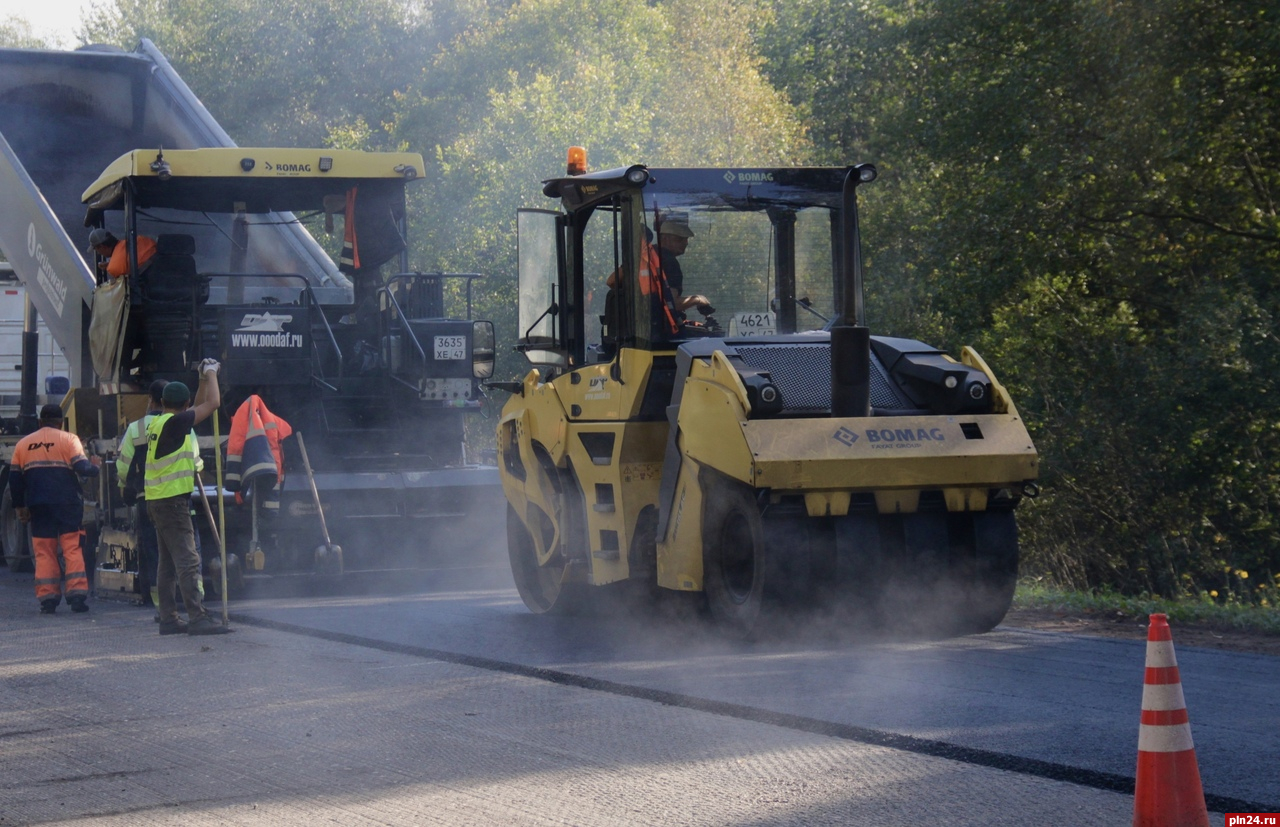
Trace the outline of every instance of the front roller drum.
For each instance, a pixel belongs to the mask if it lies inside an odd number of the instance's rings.
[[[1011,605],[1017,578],[1018,544],[1016,524],[1012,510],[961,513],[931,512],[903,515],[852,515],[837,522],[838,571],[835,598],[840,608],[869,607],[878,624],[888,631],[937,635],[973,634],[989,631],[1002,620]]]
[[[967,588],[955,631],[961,634],[981,633],[991,630],[1003,620],[1012,604],[1017,578],[1019,551],[1018,533],[1013,510],[980,512],[972,515],[973,540],[971,566],[964,567],[971,573],[966,583]]]
[[[577,609],[585,597],[584,584],[564,582],[569,574],[568,564],[559,552],[553,553],[546,565],[539,565],[534,539],[525,523],[521,520],[512,506],[507,504],[507,529],[508,551],[513,576],[518,592],[528,609],[537,614],[563,614]]]

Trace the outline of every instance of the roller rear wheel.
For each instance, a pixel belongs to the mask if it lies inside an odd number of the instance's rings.
[[[706,489],[703,510],[703,546],[704,588],[710,613],[715,622],[727,631],[745,637],[758,632],[764,607],[767,552],[760,513],[750,488],[740,483],[717,480]]]

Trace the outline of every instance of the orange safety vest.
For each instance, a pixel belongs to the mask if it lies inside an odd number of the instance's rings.
[[[642,241],[640,268],[640,286],[642,295],[654,295],[658,297],[669,332],[674,335],[679,332],[680,326],[673,311],[674,299],[661,264],[659,251],[649,241]]]
[[[127,243],[120,239],[114,249],[107,265],[107,274],[114,279],[128,274]],[[137,240],[138,270],[142,269],[156,253],[157,246],[155,241],[149,237],[138,235]]]

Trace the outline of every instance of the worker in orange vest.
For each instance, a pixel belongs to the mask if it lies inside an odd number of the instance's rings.
[[[91,250],[98,256],[106,260],[105,273],[114,280],[128,274],[129,270],[126,242],[118,239],[109,231],[104,228],[97,228],[92,231],[89,241]],[[137,268],[139,272],[143,270],[157,251],[157,245],[154,239],[140,235],[136,239],[137,259]]]
[[[78,476],[95,477],[99,474],[98,462],[89,460],[78,437],[62,429],[63,413],[57,404],[46,404],[40,411],[38,430],[20,440],[14,451],[9,482],[12,500],[20,522],[30,524],[35,562],[35,589],[42,613],[53,614],[63,596],[74,612],[86,612],[89,588],[82,546],[83,506]]]
[[[640,275],[639,282],[642,295],[650,297],[656,318],[654,324],[656,332],[662,337],[679,335],[683,319],[683,311],[698,305],[710,307],[710,301],[703,295],[683,295],[683,271],[676,259],[686,251],[689,241],[694,235],[686,218],[680,216],[666,219],[661,223],[656,247],[651,241],[652,234],[646,227],[646,237],[641,244]],[[621,284],[621,268],[606,279],[606,286],[613,290]]]

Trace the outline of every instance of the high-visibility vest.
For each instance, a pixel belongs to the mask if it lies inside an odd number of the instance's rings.
[[[118,455],[116,463],[118,485],[123,488],[126,483],[130,467],[136,452],[141,448],[145,453],[147,442],[146,426],[155,418],[156,414],[152,413],[146,413],[143,418],[130,423],[120,441]]]
[[[139,460],[144,466],[148,442],[146,426],[158,415],[154,413],[146,413],[143,418],[130,423],[120,441],[118,457],[116,462],[118,487],[125,488],[136,452],[142,449],[143,459]],[[198,442],[189,439],[183,449],[191,449],[194,456],[197,471],[203,471],[203,461],[199,455]],[[191,435],[194,439],[194,430]]]
[[[128,274],[127,243],[123,240],[119,240],[113,251],[107,266],[107,274],[113,278],[118,278]],[[148,264],[157,251],[156,241],[148,237],[139,235],[136,241],[136,247],[139,271]]]
[[[674,296],[667,282],[658,250],[648,241],[642,241],[639,282],[642,295],[649,296],[655,295],[662,310],[665,326],[670,334],[677,334],[681,327],[674,314]]]
[[[156,458],[156,448],[161,432],[173,413],[167,412],[157,415],[147,426],[146,431],[148,440],[145,478],[145,499],[155,500],[184,495],[189,496],[194,489],[197,450],[194,444],[196,438],[190,432],[186,435],[183,446],[165,457]]]

